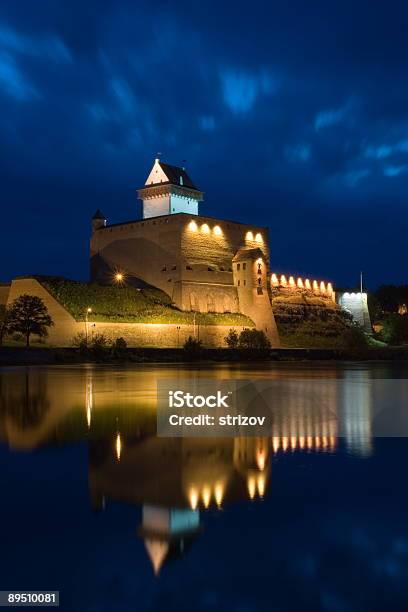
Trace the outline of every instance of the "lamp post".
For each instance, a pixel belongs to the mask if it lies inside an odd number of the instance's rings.
[[[88,345],[88,315],[92,312],[92,308],[88,307],[86,310],[85,314],[85,318],[86,336],[86,345]]]

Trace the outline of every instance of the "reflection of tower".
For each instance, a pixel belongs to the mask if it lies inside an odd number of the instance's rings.
[[[171,508],[149,505],[143,505],[143,521],[138,533],[144,540],[147,552],[152,563],[155,574],[158,574],[163,563],[182,556],[185,551],[189,547],[199,531],[199,511],[186,509]]]
[[[372,438],[371,415],[372,406],[371,389],[371,383],[368,372],[346,372],[344,378],[341,382],[341,400],[342,404],[341,415],[341,422],[342,434],[345,438],[347,448],[351,453],[363,456],[367,456],[371,455],[372,449]]]

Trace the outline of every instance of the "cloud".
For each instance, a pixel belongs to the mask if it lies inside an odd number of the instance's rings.
[[[314,122],[314,127],[316,131],[341,123],[349,114],[355,105],[355,101],[354,98],[350,98],[344,106],[342,107],[331,109],[321,111],[316,114]]]
[[[4,24],[0,24],[0,47],[10,52],[37,57],[42,57],[59,62],[71,62],[72,58],[68,49],[59,37],[54,35],[33,37],[20,34],[15,30],[9,27]]]
[[[252,74],[242,71],[234,71],[228,70],[221,72],[221,83],[223,99],[227,107],[236,115],[242,115],[248,113],[252,108],[260,95],[271,95],[276,89],[276,82],[265,71],[258,74]]]
[[[0,54],[0,87],[10,96],[16,100],[21,101],[26,101],[32,99],[39,98],[40,96],[36,90],[23,75],[12,58],[5,54]]]
[[[364,153],[366,158],[371,158],[379,160],[388,158],[396,154],[408,153],[408,140],[402,140],[398,142],[393,144],[389,144],[373,145],[367,146]]]
[[[389,166],[384,167],[383,172],[385,176],[390,177],[394,177],[398,176],[402,173],[404,173],[408,170],[406,165],[402,165],[398,166],[389,165]]]

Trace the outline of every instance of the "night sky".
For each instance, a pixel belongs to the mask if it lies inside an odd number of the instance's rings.
[[[0,7],[0,147],[1,209],[0,280],[31,273],[87,278],[90,217],[100,207],[111,223],[139,218],[140,207],[135,190],[143,185],[158,150],[165,162],[186,166],[194,182],[206,193],[201,214],[270,226],[272,269],[326,278],[342,286],[356,284],[362,268],[368,285],[407,282],[406,263],[408,160],[408,5],[389,1],[295,2],[154,2],[3,0]]]

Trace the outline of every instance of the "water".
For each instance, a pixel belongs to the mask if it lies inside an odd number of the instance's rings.
[[[371,417],[376,398],[367,391],[373,381],[408,378],[408,364],[263,364],[256,365],[93,367],[54,366],[0,369],[0,590],[60,590],[61,609],[78,611],[191,610],[314,610],[343,611],[408,609],[408,499],[405,468],[408,448],[407,438],[377,438]],[[319,379],[343,381],[349,392],[328,397],[328,406],[343,421],[330,420],[325,429],[311,417],[306,403],[302,422],[291,429],[291,401],[288,397],[288,417],[269,438],[238,439],[169,439],[156,437],[156,383],[158,378]]]

